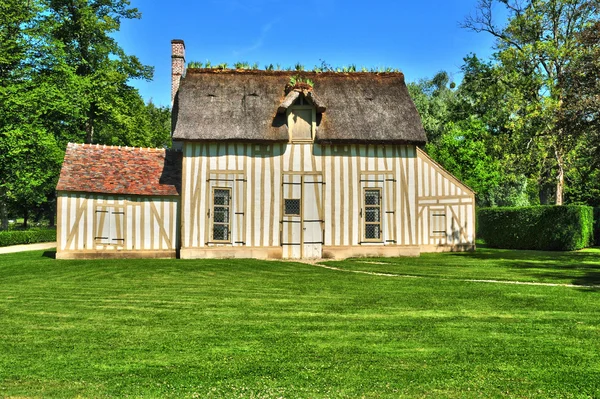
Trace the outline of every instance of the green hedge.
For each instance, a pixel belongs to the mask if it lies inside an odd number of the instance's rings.
[[[24,230],[4,231],[0,232],[0,247],[25,244],[56,241],[56,229],[32,229],[30,230]]]
[[[581,249],[593,245],[593,207],[572,205],[570,206],[543,206],[486,208],[478,210],[479,235],[491,247],[513,249],[559,250],[564,251]]]
[[[595,244],[596,246],[600,246],[600,207],[596,207],[595,209],[594,207],[594,234]]]

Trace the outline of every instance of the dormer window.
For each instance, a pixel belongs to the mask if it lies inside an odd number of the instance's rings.
[[[325,112],[325,108],[315,96],[312,90],[298,90],[294,89],[289,92],[278,108],[278,112],[286,114],[290,142],[313,142],[315,136],[317,125],[317,112],[321,113]]]
[[[313,141],[314,135],[316,128],[316,111],[315,107],[304,95],[300,95],[291,107],[287,109],[288,127],[290,134],[290,139],[292,142]]]

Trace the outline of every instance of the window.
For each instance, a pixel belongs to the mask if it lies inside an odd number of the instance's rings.
[[[287,112],[289,133],[292,141],[311,142],[314,136],[314,131],[316,127],[316,108],[311,102],[302,95],[300,95],[293,105],[288,108]]]
[[[381,189],[365,189],[364,194],[364,239],[367,241],[381,241],[381,213],[382,209],[381,202]]]
[[[230,230],[231,225],[230,221],[231,201],[231,188],[213,188],[213,215],[212,238],[213,241],[222,242],[230,242]]]
[[[446,237],[446,214],[444,210],[440,209],[441,210],[430,210],[430,237]]]
[[[300,199],[285,199],[284,202],[284,216],[300,216]]]
[[[312,140],[312,109],[296,109],[292,111],[293,127],[292,135],[295,140]]]

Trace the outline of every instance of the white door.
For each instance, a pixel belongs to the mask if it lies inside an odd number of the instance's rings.
[[[282,176],[283,203],[281,227],[281,243],[283,251],[283,258],[292,259],[300,259],[302,255],[302,175],[291,175],[287,174]]]
[[[281,242],[283,249],[283,258],[291,259],[310,258],[321,258],[323,241],[323,214],[322,209],[323,183],[321,175],[285,174],[282,179],[283,183],[283,205],[281,228]]]
[[[322,201],[323,187],[322,175],[303,175],[303,218],[302,222],[303,232],[303,248],[302,258],[322,258],[323,233]]]

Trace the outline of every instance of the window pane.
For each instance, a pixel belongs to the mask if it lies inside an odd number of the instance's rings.
[[[213,224],[213,238],[214,240],[223,241],[227,241],[229,238],[229,232],[228,225],[219,224],[215,224],[214,226]]]
[[[365,227],[365,238],[368,239],[379,239],[380,237],[380,229],[378,224],[366,224]]]
[[[365,205],[379,205],[380,203],[380,194],[379,190],[366,190],[365,193]]]
[[[287,215],[295,215],[299,216],[300,214],[300,200],[298,199],[285,199],[284,204],[284,214]]]
[[[365,218],[366,222],[379,222],[381,221],[380,214],[380,209],[381,208],[378,207],[374,208],[366,208],[365,213]]]
[[[214,191],[214,204],[217,205],[229,205],[229,190],[223,190],[217,189],[215,190]]]
[[[223,207],[215,207],[214,212],[214,222],[221,223],[229,223],[229,208]]]

